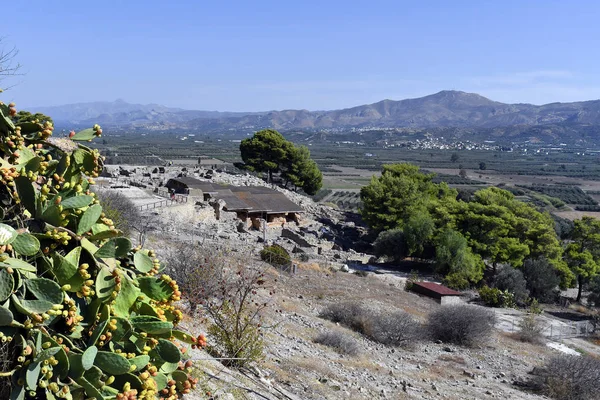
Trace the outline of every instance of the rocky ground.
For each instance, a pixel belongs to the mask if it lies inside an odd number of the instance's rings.
[[[211,205],[193,202],[156,209],[148,215],[157,220],[156,229],[149,233],[148,246],[157,249],[171,241],[187,241],[200,244],[211,251],[250,261],[266,269],[276,290],[265,315],[268,328],[263,331],[266,345],[265,359],[249,369],[241,371],[230,370],[204,352],[195,349],[192,353],[202,388],[187,397],[194,399],[205,398],[208,391],[213,398],[227,399],[477,399],[533,399],[542,397],[522,390],[517,383],[525,381],[534,367],[542,365],[547,358],[561,352],[544,344],[537,345],[519,342],[512,332],[524,313],[511,311],[500,311],[498,326],[485,345],[474,348],[464,348],[425,340],[408,348],[393,348],[376,343],[355,332],[319,317],[320,311],[329,304],[352,300],[374,309],[390,311],[404,310],[423,322],[430,312],[440,307],[434,300],[404,291],[407,272],[390,268],[369,268],[370,255],[353,249],[352,244],[361,240],[364,231],[338,211],[315,203],[307,197],[278,188],[307,211],[300,224],[268,228],[265,241],[280,244],[290,251],[299,267],[296,274],[280,271],[260,263],[258,253],[265,238],[264,232],[239,229],[238,221],[232,214],[217,222]],[[327,331],[339,331],[355,340],[359,353],[352,356],[339,354],[334,349],[313,342],[316,336]],[[267,185],[259,179],[248,176],[242,177],[212,172],[210,180],[239,185]],[[597,345],[585,339],[575,338],[560,341],[573,352],[597,352]],[[187,315],[185,327],[195,333],[206,332],[205,322],[196,315]],[[155,198],[150,190],[133,192],[141,205],[144,192],[148,201]],[[358,268],[374,270],[363,276],[352,272]],[[344,265],[351,265],[346,273]]]
[[[205,360],[199,361],[199,368],[211,375],[204,377],[207,387],[212,387],[213,393],[233,393],[236,398],[343,399],[372,399],[376,398],[399,399],[533,399],[542,397],[521,390],[515,383],[526,381],[533,368],[542,364],[547,357],[561,353],[544,345],[533,345],[518,341],[512,334],[497,329],[484,346],[468,348],[424,341],[408,348],[388,347],[371,341],[359,334],[318,317],[319,313],[327,304],[349,300],[358,301],[370,307],[393,311],[401,308],[423,321],[428,313],[441,306],[433,300],[404,291],[402,280],[372,273],[364,277],[353,273],[333,272],[308,265],[299,270],[296,275],[279,274],[276,294],[268,317],[275,327],[264,332],[267,345],[265,360],[243,374],[227,370],[215,363]],[[353,356],[341,355],[331,348],[314,343],[313,339],[321,332],[338,331],[353,338],[358,345],[359,353]],[[204,325],[188,320],[188,327],[196,332],[204,329]],[[211,376],[220,373],[225,374],[225,381],[217,380]],[[196,358],[208,358],[205,354]],[[259,397],[254,391],[262,393]]]

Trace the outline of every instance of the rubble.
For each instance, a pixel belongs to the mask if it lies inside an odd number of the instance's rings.
[[[240,187],[261,186],[276,190],[301,207],[305,211],[291,222],[281,218],[267,222],[263,219],[254,217],[243,223],[235,213],[224,210],[226,203],[220,199],[211,199],[207,201],[199,196],[186,196],[186,203],[172,203],[153,209],[163,222],[158,228],[158,233],[178,239],[193,240],[203,243],[214,243],[215,248],[246,250],[252,252],[257,243],[278,244],[293,254],[305,253],[315,262],[342,263],[349,262],[360,263],[369,261],[369,245],[363,239],[367,233],[365,229],[342,213],[330,207],[319,204],[302,194],[268,183],[257,177],[250,174],[235,174],[204,169],[199,167],[185,171],[178,167],[108,166],[102,178],[97,179],[102,188],[117,190],[133,200],[136,205],[143,206],[168,198],[169,193],[163,186],[172,178],[185,176],[215,184],[226,184]]]

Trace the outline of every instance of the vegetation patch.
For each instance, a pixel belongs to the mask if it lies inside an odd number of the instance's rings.
[[[387,312],[379,312],[368,309],[356,303],[348,302],[342,303],[332,304],[322,310],[319,316],[347,327],[364,335],[370,339],[376,342],[391,346],[408,346],[418,341],[422,333],[420,323],[414,319],[411,315],[403,311]]]
[[[281,246],[276,244],[272,244],[274,245],[267,246],[260,252],[260,256],[262,260],[276,267],[287,267],[291,265],[291,258],[287,250]]]
[[[108,218],[90,185],[103,169],[100,153],[84,144],[102,135],[102,130],[98,125],[62,138],[52,138],[53,126],[50,119],[40,114],[17,114],[14,104],[0,104],[0,200],[3,204],[0,215],[0,335],[3,343],[10,343],[4,353],[4,375],[12,377],[11,384],[4,382],[2,398],[67,399],[95,398],[99,400],[129,398],[152,400],[161,397],[172,400],[190,392],[198,382],[189,375],[192,362],[184,358],[185,345],[205,346],[205,336],[195,338],[177,329],[183,313],[174,306],[182,294],[175,280],[164,274],[154,252],[137,247],[115,227],[115,222]]]
[[[330,347],[334,349],[339,353],[354,356],[359,353],[359,346],[357,342],[352,338],[346,334],[342,332],[338,331],[328,331],[318,335],[314,340],[314,342]]]
[[[495,321],[495,315],[493,311],[482,307],[467,305],[450,305],[443,306],[429,315],[427,323],[427,329],[430,336],[433,340],[439,340],[446,343],[450,343],[467,346],[473,346],[484,342],[489,339],[493,329]]]
[[[557,400],[592,400],[597,399],[600,392],[600,359],[588,356],[562,355],[553,357],[541,368],[537,368],[533,371],[535,377],[533,381],[534,386],[537,390],[550,397]]]

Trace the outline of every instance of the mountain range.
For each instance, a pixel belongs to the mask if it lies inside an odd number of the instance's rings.
[[[540,105],[524,104],[508,104],[494,101],[477,94],[458,91],[443,91],[424,97],[397,101],[385,100],[376,103],[337,110],[323,111],[291,110],[256,112],[227,112],[188,110],[153,104],[144,105],[128,103],[124,101],[83,103],[51,107],[38,107],[30,110],[44,113],[53,117],[57,126],[84,126],[96,123],[118,130],[149,130],[154,131],[183,130],[193,132],[221,134],[226,133],[246,133],[266,128],[274,128],[282,131],[331,132],[347,130],[353,128],[372,129],[383,128],[451,130],[479,130],[483,132],[495,132],[497,136],[503,136],[502,132],[529,131],[541,131],[553,138],[560,138],[561,132],[568,131],[571,136],[577,136],[577,131],[582,129],[596,138],[595,131],[600,132],[600,100]]]

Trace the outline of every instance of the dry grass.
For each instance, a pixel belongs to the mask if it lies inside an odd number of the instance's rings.
[[[431,311],[440,307],[435,301],[404,291],[397,284],[392,285],[384,276],[374,275],[366,279],[362,278],[350,273],[338,272],[334,274],[310,270],[300,269],[296,275],[282,275],[279,284],[279,293],[285,291],[286,297],[296,297],[301,294],[304,298],[313,297],[320,299],[325,299],[329,302],[341,302],[355,299],[359,296],[378,308],[387,309],[397,309],[399,305],[404,310],[422,320]]]
[[[323,271],[321,267],[318,263],[303,263],[298,260],[294,260],[297,264],[298,265],[298,269],[306,271],[320,272],[324,272]]]

